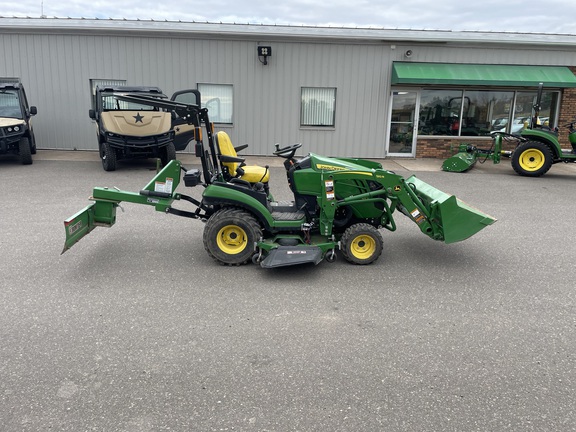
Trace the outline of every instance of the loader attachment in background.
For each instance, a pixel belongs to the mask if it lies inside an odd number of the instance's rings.
[[[494,223],[496,219],[470,206],[453,195],[450,195],[439,190],[414,176],[406,180],[429,213],[429,221],[433,225],[434,230],[442,233],[442,238],[445,243],[453,243],[464,240],[479,232],[484,228]]]
[[[502,151],[503,140],[508,140],[521,141],[522,137],[500,131],[493,131],[491,134],[493,141],[491,147],[487,149],[478,148],[470,144],[460,144],[458,147],[458,152],[444,161],[442,165],[442,170],[449,172],[465,172],[472,168],[480,158],[480,165],[489,159],[495,164],[499,164],[501,160],[502,156],[510,158],[513,151]]]
[[[477,150],[475,147],[464,144],[459,147],[459,152],[445,160],[442,165],[442,170],[449,172],[463,172],[467,171],[473,167],[476,163],[477,159]]]

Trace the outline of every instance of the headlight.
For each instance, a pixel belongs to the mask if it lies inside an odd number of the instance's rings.
[[[14,126],[14,131],[17,132],[21,129],[20,128],[19,126]]]

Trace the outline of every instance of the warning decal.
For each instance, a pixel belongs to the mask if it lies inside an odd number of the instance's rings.
[[[414,210],[410,212],[412,216],[417,224],[420,224],[425,221],[425,217],[422,215],[418,209],[414,209]]]
[[[166,178],[165,182],[156,181],[155,183],[154,190],[156,192],[162,192],[172,194],[173,183],[173,179],[171,178]]]

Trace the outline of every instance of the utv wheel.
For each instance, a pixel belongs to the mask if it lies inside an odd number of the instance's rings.
[[[553,156],[549,147],[541,142],[535,141],[529,141],[519,145],[513,152],[512,157],[511,164],[515,172],[522,176],[537,177],[541,176],[549,170],[553,162]]]
[[[19,154],[21,162],[24,165],[32,164],[33,163],[32,158],[30,140],[26,137],[24,137],[20,139],[19,144]]]
[[[109,143],[103,142],[100,146],[100,155],[102,162],[103,169],[106,171],[115,171],[117,162],[116,151],[111,147]]]
[[[37,149],[35,137],[33,133],[31,135],[31,154],[34,155],[37,153]]]
[[[364,265],[370,264],[378,259],[382,252],[383,248],[383,240],[379,231],[374,227],[368,224],[362,223],[350,226],[344,233],[341,239],[341,250],[344,257],[347,261],[355,264]]]
[[[170,161],[176,159],[176,151],[174,143],[171,142],[161,150],[161,158],[160,156],[162,166],[166,166]]]
[[[205,249],[212,258],[224,265],[243,265],[250,261],[254,252],[254,243],[259,240],[261,233],[261,229],[259,223],[249,212],[236,208],[225,208],[218,211],[208,219],[203,234],[203,240]]]

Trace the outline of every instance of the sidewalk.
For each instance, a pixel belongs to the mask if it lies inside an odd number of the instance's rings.
[[[374,159],[374,161],[380,162],[385,169],[393,171],[440,171],[443,160],[431,158],[420,159],[406,158],[389,158],[387,159]],[[36,155],[33,156],[34,160],[50,160],[73,161],[92,161],[96,162],[100,161],[99,155],[97,151],[77,151],[55,150],[43,150],[39,149]],[[278,157],[270,156],[246,156],[247,163],[251,165],[257,165],[273,167],[283,167],[283,159]],[[191,164],[198,163],[198,160],[193,153],[177,153],[177,158],[186,164]]]

